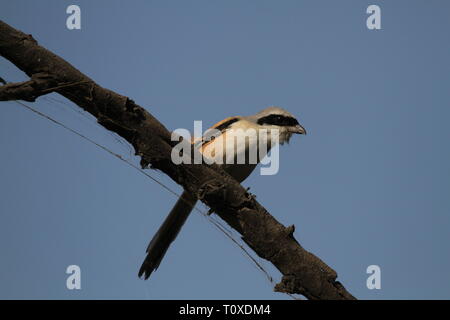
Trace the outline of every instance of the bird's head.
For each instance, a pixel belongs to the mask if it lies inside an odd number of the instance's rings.
[[[279,129],[279,143],[282,144],[285,142],[289,142],[289,140],[293,134],[306,134],[305,128],[299,124],[298,120],[289,112],[279,107],[272,106],[261,111],[253,116],[254,120],[261,129],[266,129],[270,131],[272,129]]]

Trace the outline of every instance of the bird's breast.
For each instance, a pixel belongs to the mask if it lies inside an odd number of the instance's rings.
[[[219,136],[204,144],[201,149],[203,156],[222,166],[224,170],[240,182],[247,178],[257,165],[266,155],[270,148],[270,140],[260,136],[257,130],[250,130],[235,129],[227,131]]]

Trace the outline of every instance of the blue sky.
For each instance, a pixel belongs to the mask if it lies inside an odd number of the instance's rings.
[[[59,55],[105,87],[132,98],[170,128],[193,128],[194,119],[210,125],[230,115],[250,115],[270,105],[279,105],[293,113],[308,130],[308,136],[294,137],[290,144],[281,148],[280,172],[273,176],[253,175],[243,183],[274,216],[285,225],[296,224],[295,238],[308,250],[316,254],[339,273],[339,279],[354,296],[364,299],[450,299],[449,225],[450,221],[450,157],[448,121],[450,114],[450,83],[449,3],[442,1],[311,1],[30,1],[0,2],[0,19],[35,37],[40,44]],[[289,299],[286,295],[273,292],[271,284],[243,253],[199,213],[193,213],[159,268],[147,282],[136,276],[149,240],[175,202],[175,197],[134,169],[69,132],[11,102],[0,103],[0,200],[0,298],[81,299]],[[133,160],[130,150],[65,99],[53,94],[29,104]],[[82,30],[66,29],[66,7],[74,3],[81,7]],[[371,3],[381,6],[382,30],[367,30],[366,9]],[[80,265],[82,290],[67,290],[65,269],[72,264]],[[24,81],[27,77],[6,60],[0,57],[0,76],[8,81]],[[375,264],[381,266],[381,290],[366,289],[366,267]],[[159,172],[148,172],[178,192],[182,189]],[[268,262],[262,262],[277,282],[281,276]]]

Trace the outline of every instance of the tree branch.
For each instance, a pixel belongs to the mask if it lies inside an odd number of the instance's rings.
[[[0,86],[0,101],[13,100],[20,100],[34,101],[38,96],[54,91],[66,97],[97,118],[99,124],[123,137],[134,147],[136,155],[141,156],[141,166],[160,170],[197,197],[242,235],[243,240],[261,257],[270,261],[283,275],[282,282],[276,285],[275,290],[281,292],[302,294],[309,299],[355,299],[337,280],[337,273],[317,257],[303,248],[293,236],[294,227],[285,227],[273,218],[241,185],[216,165],[196,164],[185,164],[175,165],[171,160],[171,149],[177,142],[171,141],[171,134],[162,124],[147,111],[128,98],[100,86],[57,55],[38,45],[31,35],[27,35],[0,21],[0,54],[26,73],[31,79],[25,82]]]

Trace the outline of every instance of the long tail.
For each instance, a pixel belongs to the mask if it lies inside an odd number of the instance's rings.
[[[152,272],[157,269],[159,265],[170,245],[175,239],[190,213],[195,206],[197,199],[185,190],[182,195],[178,200],[173,208],[157,232],[152,239],[147,249],[147,255],[139,271],[139,278],[144,274],[144,278],[148,279]]]

